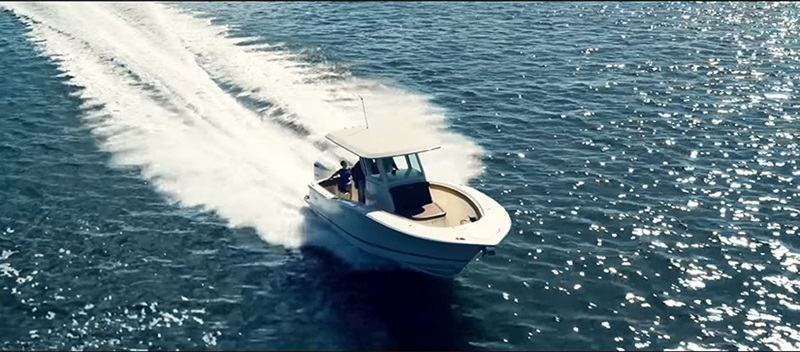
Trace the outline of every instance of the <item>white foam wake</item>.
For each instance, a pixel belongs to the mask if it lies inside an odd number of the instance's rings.
[[[11,3],[1,5],[10,9],[32,27],[30,35],[48,55],[58,59],[60,67],[73,77],[72,81],[83,88],[80,96],[90,104],[103,104],[103,109],[85,114],[85,120],[99,137],[103,148],[113,153],[117,164],[141,168],[143,177],[168,196],[186,206],[201,206],[217,212],[234,226],[253,226],[268,242],[293,247],[302,245],[306,239],[301,210],[307,182],[311,180],[311,164],[321,157],[313,142],[331,130],[361,123],[360,104],[355,97],[359,94],[365,98],[370,110],[371,124],[411,123],[427,133],[436,133],[444,143],[442,149],[431,154],[426,160],[433,175],[455,182],[463,182],[479,173],[480,166],[475,157],[481,150],[473,143],[444,129],[442,113],[434,109],[422,96],[384,86],[378,82],[355,78],[328,80],[319,77],[326,67],[303,64],[286,51],[264,52],[236,44],[242,40],[227,37],[227,28],[161,4],[55,3]],[[218,85],[219,80],[253,91],[252,96],[270,103],[273,116],[280,109],[276,119],[264,119],[258,112],[246,107]],[[288,131],[275,121],[290,119],[313,134],[304,137]]]

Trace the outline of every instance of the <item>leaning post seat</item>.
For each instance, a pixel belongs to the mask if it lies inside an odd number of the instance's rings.
[[[446,213],[440,206],[433,202],[430,191],[430,184],[427,182],[418,182],[392,187],[390,190],[394,205],[396,214],[415,220],[429,220],[446,216]]]

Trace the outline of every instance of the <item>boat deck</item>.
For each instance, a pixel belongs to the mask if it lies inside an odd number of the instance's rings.
[[[430,226],[441,227],[453,227],[470,222],[470,217],[474,219],[480,218],[480,213],[476,205],[466,197],[455,190],[441,185],[431,184],[429,188],[433,202],[437,204],[446,214],[442,217],[420,220],[409,218],[407,219]],[[338,191],[337,186],[337,178],[331,180],[319,182],[319,185],[336,197],[354,202],[358,202],[358,191],[351,182],[350,192],[343,193]]]

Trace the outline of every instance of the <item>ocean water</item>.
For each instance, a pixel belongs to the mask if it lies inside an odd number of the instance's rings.
[[[800,349],[800,166],[800,41],[800,7],[793,3],[536,3],[298,3],[62,4],[7,3],[0,13],[0,345],[4,349],[415,349],[571,350],[588,349]],[[436,177],[470,184],[501,202],[513,217],[512,231],[493,256],[476,261],[452,282],[400,271],[347,245],[304,208],[302,199],[316,159],[334,163],[339,152],[321,138],[329,130],[362,123],[360,94],[373,124],[410,124],[443,140],[443,149],[422,157]]]

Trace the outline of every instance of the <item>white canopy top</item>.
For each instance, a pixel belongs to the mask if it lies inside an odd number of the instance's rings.
[[[441,148],[437,140],[426,134],[400,128],[376,128],[352,127],[326,134],[326,138],[341,147],[363,158],[379,158],[403,155],[417,153]]]

